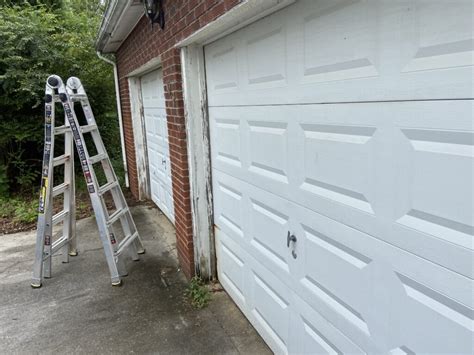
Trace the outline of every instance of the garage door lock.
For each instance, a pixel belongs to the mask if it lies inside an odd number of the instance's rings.
[[[287,238],[287,245],[288,249],[290,246],[290,242],[291,242],[295,243],[293,244],[292,255],[295,260],[297,257],[297,255],[294,249],[294,245],[297,241],[297,239],[295,235],[290,233],[290,231],[288,231]]]

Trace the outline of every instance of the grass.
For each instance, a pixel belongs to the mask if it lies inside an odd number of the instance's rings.
[[[211,294],[208,287],[204,283],[199,277],[195,276],[191,280],[185,293],[185,294],[189,299],[193,307],[197,309],[201,309],[206,307],[211,299]]]
[[[10,197],[0,196],[0,234],[13,233],[32,229],[35,227],[38,216],[38,197],[39,193],[37,191],[29,194],[22,193],[12,194]],[[84,218],[92,215],[93,212],[87,187],[82,172],[78,171],[75,178],[76,194],[75,198],[76,210],[76,219]],[[123,184],[124,179],[123,168],[120,160],[112,160],[115,169],[120,183]],[[53,214],[59,212],[63,207],[63,197],[60,195],[54,198],[53,207]],[[105,178],[104,172],[100,169],[96,169],[98,180],[104,182]],[[113,204],[110,197],[110,201],[106,199],[106,203],[108,206]],[[58,175],[59,180],[54,183],[59,184],[62,177]],[[126,194],[127,190],[122,187]],[[128,202],[133,203],[133,199]]]
[[[19,223],[32,223],[36,221],[37,217],[38,199],[26,199],[23,197],[13,197],[11,198],[0,198],[0,218],[8,219],[14,222]]]

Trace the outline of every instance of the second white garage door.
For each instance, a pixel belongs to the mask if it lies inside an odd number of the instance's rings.
[[[472,352],[473,310],[473,132],[472,1],[302,1],[205,47],[209,107],[219,280],[274,351],[298,353],[468,353]]]
[[[144,111],[149,171],[151,198],[169,219],[174,223],[174,210],[169,149],[168,131],[162,73],[161,69],[147,74],[141,78],[142,98]]]

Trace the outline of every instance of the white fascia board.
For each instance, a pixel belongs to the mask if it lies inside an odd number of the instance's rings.
[[[224,14],[176,44],[175,47],[184,47],[193,44],[204,45],[212,42],[243,27],[283,8],[294,3],[297,0],[245,0]]]
[[[107,9],[99,31],[96,43],[97,50],[103,53],[112,53],[116,52],[123,42],[130,34],[144,14],[143,4],[138,0],[115,0],[110,2]]]

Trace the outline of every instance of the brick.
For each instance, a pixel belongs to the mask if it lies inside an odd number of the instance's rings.
[[[164,32],[156,25],[152,27],[147,18],[143,16],[118,50],[116,55],[119,77],[120,94],[122,105],[122,112],[130,188],[132,195],[138,199],[138,177],[135,155],[132,118],[130,105],[127,75],[152,59],[160,56],[162,63],[167,118],[168,122],[171,164],[172,170],[178,256],[184,274],[189,278],[194,274],[194,264],[191,205],[189,185],[189,174],[187,160],[187,151],[183,94],[180,55],[179,49],[173,48],[175,44],[190,35],[238,4],[241,0],[175,0],[165,2],[166,23]]]

